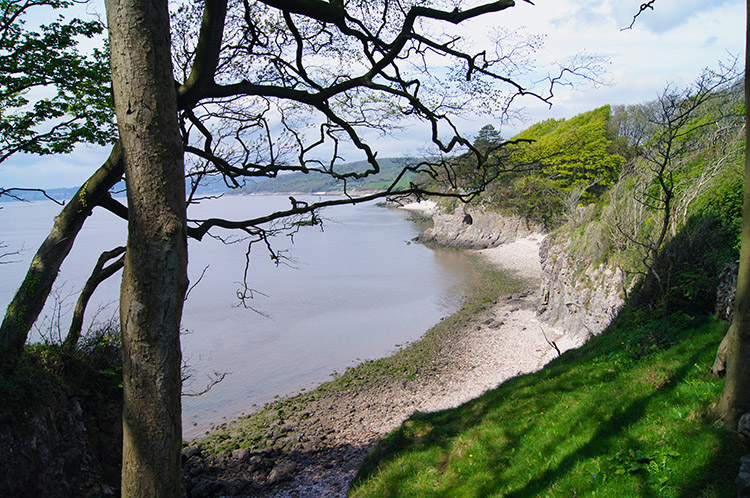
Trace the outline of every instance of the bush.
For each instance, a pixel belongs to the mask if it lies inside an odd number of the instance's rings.
[[[661,280],[661,287],[654,275],[648,275],[633,295],[633,304],[638,307],[645,306],[661,315],[667,315],[679,311],[695,316],[713,312],[719,273],[725,264],[736,259],[738,254],[734,246],[735,232],[717,216],[693,216],[685,226],[664,248],[655,262],[654,268]]]

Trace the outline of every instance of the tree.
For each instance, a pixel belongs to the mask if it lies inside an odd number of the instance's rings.
[[[725,347],[726,367],[726,378],[724,388],[715,411],[723,420],[725,426],[731,430],[736,430],[739,419],[744,414],[750,412],[750,187],[750,158],[746,151],[745,160],[743,215],[740,255],[740,262],[734,306],[733,320],[727,335],[720,348],[719,354],[722,354],[722,346]],[[750,109],[747,105],[747,99],[750,94],[750,83],[747,77],[747,71],[750,60],[750,24],[748,24],[746,39],[744,89],[745,99],[745,124],[750,121]],[[745,146],[750,145],[750,130],[745,125]],[[750,23],[750,0],[747,1],[747,18]]]
[[[395,195],[458,196],[465,200],[479,194],[504,166],[496,163],[486,170],[488,155],[460,133],[454,117],[475,107],[502,116],[519,96],[526,95],[548,102],[551,94],[540,94],[520,83],[521,73],[508,73],[503,53],[490,47],[474,52],[458,37],[447,34],[445,28],[514,7],[514,0],[491,1],[461,11],[460,2],[433,2],[428,7],[418,0],[326,2],[321,0],[234,2],[219,0],[183,6],[175,14],[182,22],[174,24],[171,73],[166,1],[108,0],[107,5],[112,51],[113,83],[121,140],[111,155],[114,167],[101,175],[111,181],[124,167],[128,193],[127,208],[104,195],[94,201],[129,220],[121,300],[124,351],[125,449],[123,457],[123,491],[130,496],[177,496],[179,492],[179,322],[185,290],[186,236],[199,239],[218,230],[240,230],[253,243],[261,242],[275,260],[279,258],[268,241],[273,233],[320,222],[317,212],[325,206],[359,203]],[[197,181],[216,175],[235,188],[251,177],[274,177],[288,171],[322,173],[345,183],[345,198],[308,203],[292,198],[288,209],[251,219],[188,219],[185,206],[197,198]],[[383,190],[359,197],[348,191],[347,181],[377,174],[381,170],[374,144],[384,132],[422,124],[435,148],[427,159],[406,164],[395,180]],[[481,180],[467,189],[456,183],[453,155],[467,150],[475,156]],[[401,188],[401,179],[408,170],[446,179],[447,185],[437,187],[414,183]],[[591,66],[567,67],[547,81],[553,85],[568,76],[592,76]],[[363,157],[369,166],[364,170],[346,170],[343,157]],[[26,336],[19,329],[7,348],[20,348]],[[183,193],[183,175],[193,180],[190,191]],[[432,71],[432,63],[451,69]]]
[[[612,140],[608,135],[608,124],[610,117],[610,106],[603,107],[580,114],[568,120],[549,119],[533,125],[515,137],[516,139],[525,138],[533,141],[530,145],[519,147],[512,156],[512,160],[520,163],[531,164],[536,163],[537,175],[547,178],[559,189],[564,192],[580,190],[583,194],[581,202],[585,204],[594,200],[604,191],[613,184],[624,161],[624,157],[608,152]]]
[[[700,155],[701,151],[716,151],[731,142],[730,130],[737,130],[737,93],[732,90],[737,75],[734,63],[717,71],[706,69],[694,83],[684,90],[677,90],[670,87],[664,90],[656,101],[631,108],[633,114],[631,118],[619,117],[618,127],[625,132],[631,147],[635,150],[633,159],[623,171],[621,182],[631,185],[631,201],[622,209],[614,210],[615,229],[632,244],[640,249],[642,268],[657,284],[661,296],[665,295],[665,286],[655,264],[667,239],[676,233],[678,221],[685,222],[689,205],[720,170]],[[692,174],[691,169],[702,168],[702,175]]]
[[[123,382],[123,444],[122,495],[130,497],[180,497],[181,407],[181,353],[179,335],[184,296],[188,286],[185,194],[182,143],[177,120],[177,102],[171,63],[168,3],[139,0],[106,0],[111,50],[111,70],[120,137],[123,150],[128,199],[128,239],[126,248],[120,299],[120,323],[122,332]]]
[[[715,411],[729,430],[736,430],[738,421],[743,414],[750,412],[750,191],[747,187],[750,183],[750,160],[746,152],[745,157],[745,167],[743,213],[743,220],[741,238],[740,261],[732,324],[717,353],[717,361],[712,369],[716,372],[722,370],[721,365],[726,362],[726,376],[725,385]],[[750,90],[750,86],[747,76],[747,71],[750,61],[750,0],[746,4],[747,27],[746,36],[744,91],[746,103]],[[643,4],[638,13],[634,16],[633,21],[647,9],[653,9],[654,0]],[[750,142],[750,129],[745,125],[745,137],[746,149]],[[750,120],[750,110],[745,104],[745,124]]]
[[[26,30],[27,16],[31,10],[38,12],[45,8],[58,10],[68,8],[74,0],[0,0],[0,127],[0,164],[16,153],[45,155],[70,152],[77,143],[110,144],[116,139],[111,102],[106,51],[94,50],[91,56],[82,55],[77,47],[79,38],[93,38],[103,33],[104,25],[97,20],[83,21],[77,18],[67,22],[61,14],[55,22]]]
[[[104,25],[99,21],[66,20],[61,16],[53,23],[29,30],[26,26],[28,14],[49,9],[61,10],[73,4],[71,0],[0,0],[0,126],[0,164],[17,153],[44,155],[70,152],[78,143],[111,144],[116,140],[107,56],[106,51],[95,49],[90,57],[80,53],[77,42],[81,38],[93,38],[103,33]],[[72,247],[76,235],[95,206],[106,205],[115,208],[109,201],[108,190],[123,176],[119,147],[114,147],[111,156],[84,185],[56,218],[53,228],[35,255],[25,278],[9,307],[0,326],[0,350],[18,352],[24,343],[29,330],[41,312],[62,263]],[[9,187],[0,189],[0,196],[22,197],[24,189]]]

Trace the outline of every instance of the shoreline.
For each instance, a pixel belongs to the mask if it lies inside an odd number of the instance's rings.
[[[226,494],[241,496],[306,498],[322,496],[344,498],[362,460],[375,441],[398,426],[415,412],[435,411],[455,407],[515,376],[539,370],[558,354],[551,343],[556,343],[561,351],[570,348],[562,334],[536,320],[541,269],[538,253],[543,234],[534,234],[490,249],[466,250],[488,282],[471,292],[461,310],[443,320],[420,339],[386,358],[364,362],[314,390],[279,400],[250,415],[215,428],[209,436],[194,440],[184,451],[185,486],[192,496],[220,496]],[[408,205],[401,208],[423,215],[430,215],[435,206]]]

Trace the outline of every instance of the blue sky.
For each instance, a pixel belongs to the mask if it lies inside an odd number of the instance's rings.
[[[682,88],[697,78],[704,67],[715,67],[732,55],[744,58],[745,2],[741,0],[656,0],[653,11],[645,11],[631,30],[620,31],[630,23],[643,0],[535,0],[533,5],[517,0],[517,6],[469,27],[471,33],[487,32],[496,26],[525,29],[529,34],[546,34],[545,44],[537,54],[538,66],[547,67],[568,56],[579,53],[602,56],[608,59],[607,72],[602,78],[606,84],[559,88],[556,92],[552,109],[530,100],[521,103],[526,120],[512,122],[502,128],[503,136],[508,137],[537,121],[549,118],[565,118],[607,104],[633,104],[652,100],[669,84]],[[79,186],[106,158],[108,149],[80,146],[70,155],[41,157],[17,156],[0,165],[0,187],[40,187]],[[406,128],[395,136],[380,140],[379,157],[415,154],[423,147],[423,139]],[[468,116],[462,123],[471,136],[492,119]],[[86,11],[103,13],[104,9],[99,3],[86,6]]]

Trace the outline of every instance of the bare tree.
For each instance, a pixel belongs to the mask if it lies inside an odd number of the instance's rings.
[[[514,0],[487,2],[464,9],[460,1],[432,2],[427,6],[420,0],[395,0],[332,2],[313,0],[247,2],[212,0],[179,9],[170,50],[168,5],[166,1],[107,0],[116,110],[121,140],[97,178],[79,191],[76,210],[52,239],[50,249],[62,244],[68,252],[77,232],[93,206],[104,206],[130,222],[120,306],[123,336],[125,445],[123,459],[123,494],[127,496],[179,496],[180,388],[179,327],[183,298],[187,288],[185,237],[200,239],[221,230],[237,230],[278,257],[269,244],[269,234],[321,222],[317,212],[325,206],[360,203],[391,196],[455,196],[467,200],[481,193],[485,186],[509,165],[495,164],[487,168],[488,152],[478,149],[461,132],[455,117],[475,109],[501,117],[524,95],[549,103],[554,84],[594,76],[591,60],[558,68],[539,87],[523,84],[524,64],[515,64],[501,48],[450,34],[453,27],[514,7]],[[308,203],[291,197],[288,209],[249,219],[188,219],[185,202],[195,198],[196,188],[184,192],[184,175],[195,181],[216,175],[235,188],[249,178],[274,177],[285,172],[321,173],[343,182],[345,197]],[[434,147],[427,159],[407,163],[391,184],[376,193],[357,195],[349,188],[350,181],[379,173],[376,141],[401,127],[421,127]],[[15,302],[0,328],[2,348],[17,351],[25,341],[31,302]],[[54,276],[66,252],[48,259],[45,251],[32,264],[24,297],[31,300],[42,279]],[[478,173],[469,188],[457,183],[452,157],[465,151],[475,156]],[[125,172],[129,206],[120,205],[105,193]],[[402,178],[409,172],[424,172],[427,177],[446,180],[444,185],[412,183],[400,188]],[[365,171],[346,169],[343,161],[362,158],[369,164]]]
[[[663,293],[663,284],[654,264],[666,240],[676,229],[677,224],[674,219],[677,209],[684,214],[690,204],[719,170],[719,165],[704,169],[700,183],[680,181],[681,173],[692,164],[698,151],[708,149],[712,143],[724,147],[731,143],[731,137],[726,136],[725,130],[737,128],[738,116],[732,110],[737,104],[732,97],[732,86],[736,80],[735,62],[716,71],[705,70],[693,85],[683,90],[667,88],[653,104],[640,107],[642,115],[635,118],[646,123],[638,134],[637,155],[631,167],[624,170],[621,182],[629,178],[633,181],[632,200],[628,209],[624,209],[617,217],[616,228],[630,243],[640,248],[643,255],[641,262],[647,273],[653,277]],[[632,219],[634,213],[640,213],[639,217]],[[639,209],[633,204],[640,204],[644,209]]]

